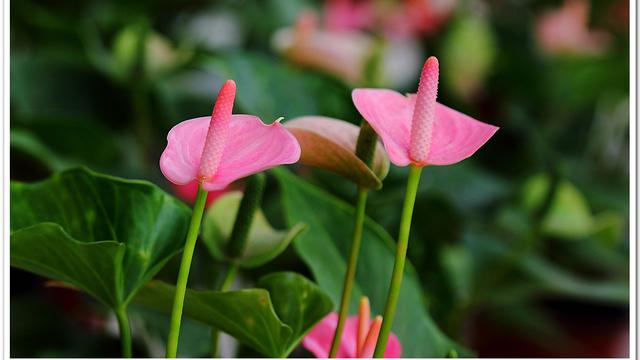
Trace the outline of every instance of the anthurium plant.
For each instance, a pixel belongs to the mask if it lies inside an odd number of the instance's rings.
[[[26,0],[11,3],[17,31],[11,61],[11,165],[9,239],[11,274],[11,355],[17,357],[206,357],[431,358],[515,355],[508,348],[517,334],[559,356],[575,357],[576,329],[584,328],[570,314],[577,309],[599,307],[620,315],[629,305],[625,210],[624,173],[625,91],[616,86],[620,59],[608,56],[618,38],[588,25],[588,1],[574,0],[542,14],[526,31],[512,31],[517,6],[448,1],[324,1],[316,12],[311,1],[220,2],[213,7],[182,13],[179,5],[88,2],[57,13],[48,4]],[[488,347],[491,335],[499,334],[499,349]],[[527,51],[514,53],[510,48],[528,42]],[[589,73],[603,81],[595,86],[585,79]],[[618,18],[596,23],[619,24]],[[583,122],[593,112],[593,123]]]

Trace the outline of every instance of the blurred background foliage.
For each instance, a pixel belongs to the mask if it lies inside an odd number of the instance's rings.
[[[368,36],[376,34],[386,42],[380,84],[405,92],[415,92],[421,63],[430,54],[441,58],[440,101],[502,128],[473,158],[451,167],[426,167],[417,202],[409,254],[421,282],[425,307],[445,334],[481,356],[624,356],[628,355],[629,189],[629,19],[627,0],[578,1],[434,0],[416,31],[400,32],[392,26],[347,30]],[[157,164],[168,130],[179,121],[209,113],[220,82],[233,77],[239,86],[235,112],[256,114],[268,123],[281,116],[324,115],[359,124],[360,119],[350,100],[350,91],[362,81],[302,59],[290,47],[291,33],[304,30],[303,15],[313,8],[321,17],[330,13],[330,4],[318,1],[248,0],[121,1],[19,0],[11,1],[11,179],[32,182],[71,166],[84,165],[102,173],[150,180],[174,194],[176,190],[162,177]],[[45,280],[12,268],[11,273],[11,356],[118,356],[116,321],[89,299],[71,290],[45,286]],[[394,237],[397,232],[407,169],[392,167],[382,190],[371,194],[367,213]],[[166,323],[157,313],[132,309],[136,355],[162,356]],[[355,185],[328,172],[296,166],[292,169],[308,181],[350,203],[355,199]],[[181,356],[204,356],[208,349],[207,327],[188,320],[181,338]],[[242,281],[250,284],[267,270],[296,270],[310,277],[308,267],[291,247],[271,264],[243,273]],[[191,277],[194,284],[211,284],[217,275],[215,261],[200,247]],[[284,227],[278,184],[271,175],[263,208],[272,223]],[[171,282],[177,269],[176,258],[159,276]],[[420,2],[374,1],[378,7],[410,6]],[[339,46],[328,40],[327,48],[358,49],[358,41]],[[224,342],[223,355],[233,355],[231,341]],[[331,60],[331,53],[301,54]],[[239,348],[238,355],[256,355],[248,349]],[[296,356],[309,355],[298,349]]]

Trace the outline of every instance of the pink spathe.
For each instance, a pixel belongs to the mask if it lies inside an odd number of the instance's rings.
[[[405,96],[393,90],[360,88],[353,91],[352,98],[357,109],[364,118],[374,129],[380,137],[392,163],[398,166],[405,166],[412,164],[420,166],[431,165],[448,165],[456,163],[472,155],[497,131],[498,127],[481,122],[437,102],[438,61],[432,56],[426,62],[422,73],[418,94]]]
[[[211,117],[201,117],[183,121],[172,128],[167,137],[167,145],[160,159],[160,167],[163,174],[169,181],[177,185],[184,185],[197,180],[206,191],[221,190],[234,181],[279,165],[296,163],[300,157],[300,147],[294,136],[277,121],[269,125],[264,124],[258,117],[247,115],[231,115],[235,93],[235,83],[227,82],[222,88]]]
[[[376,322],[382,320],[373,320],[371,325],[374,325],[374,331],[375,339],[369,341],[369,344],[364,343],[360,355],[358,352],[358,330],[359,316],[351,316],[346,320],[340,346],[337,353],[337,358],[361,358],[366,357],[371,358],[375,349],[376,342],[380,328],[380,324],[375,328]],[[330,350],[335,330],[337,326],[338,318],[338,314],[334,312],[328,315],[309,332],[303,340],[303,346],[317,358],[327,358]],[[385,358],[397,358],[401,357],[402,347],[398,339],[394,334],[390,334],[385,353]]]
[[[358,315],[350,317],[346,319],[339,348],[336,354],[338,358],[370,358],[373,356],[382,323],[382,316],[377,316],[370,322],[370,305],[367,296],[360,299]],[[303,346],[318,358],[324,358],[328,357],[338,322],[338,316],[335,312],[328,315],[315,326],[305,337],[303,341]],[[392,332],[389,336],[388,343],[385,352],[385,358],[400,358],[402,351],[401,343]]]

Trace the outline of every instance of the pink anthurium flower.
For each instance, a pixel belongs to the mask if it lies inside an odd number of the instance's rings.
[[[199,182],[205,191],[222,190],[233,181],[278,165],[295,163],[299,159],[301,150],[296,138],[277,121],[267,126],[258,117],[249,115],[231,115],[235,96],[236,88],[235,81],[227,80],[222,87],[215,104],[211,117],[201,117],[183,121],[172,128],[167,137],[168,144],[160,159],[160,167],[163,174],[168,180],[177,185],[186,185],[194,181]]]
[[[360,301],[359,312],[357,316],[352,316],[347,319],[340,346],[337,355],[338,358],[372,358],[382,323],[382,316],[377,316],[372,320],[370,320],[370,307],[368,298],[362,297]],[[303,346],[318,358],[327,358],[328,356],[338,321],[338,314],[334,312],[328,315],[322,320],[307,334],[303,340]],[[385,358],[400,358],[402,349],[400,342],[395,335],[391,332],[385,354]]]
[[[383,89],[355,89],[352,94],[353,101],[358,110],[380,136],[391,162],[398,166],[405,166],[412,164],[417,166],[454,164],[472,155],[497,131],[498,127],[481,122],[437,102],[436,102],[439,68],[438,59],[430,56],[424,64],[417,94],[405,96],[395,91]]]

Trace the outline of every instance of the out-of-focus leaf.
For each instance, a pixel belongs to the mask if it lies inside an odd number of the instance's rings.
[[[379,189],[382,185],[382,181],[389,171],[389,160],[380,143],[377,143],[372,167],[371,169],[361,160],[356,156],[355,152],[359,131],[359,127],[341,120],[318,116],[304,116],[286,121],[285,126],[297,139],[300,144],[302,151],[300,163],[331,171],[351,180],[357,184],[366,188]]]
[[[185,63],[191,58],[193,54],[190,50],[184,49],[177,49],[169,40],[158,33],[148,29],[144,25],[136,23],[121,30],[116,36],[113,47],[113,63],[115,74],[117,74],[122,78],[126,78],[130,76],[140,56],[144,56],[144,70],[146,75],[151,78],[163,75],[172,70]],[[139,49],[140,41],[144,41],[144,54]]]
[[[330,299],[319,287],[300,275],[293,273],[274,273],[266,276],[259,280],[257,285],[262,289],[248,289],[230,292],[187,290],[184,306],[184,315],[217,328],[227,333],[266,356],[279,358],[286,357],[297,345],[305,334],[332,309],[333,305]],[[157,281],[151,281],[135,298],[135,303],[168,313],[171,311],[175,291],[173,286]]]
[[[594,218],[594,223],[593,228],[594,232],[593,236],[599,240],[605,245],[614,246],[620,243],[622,239],[623,228],[625,220],[619,213],[612,211],[606,211],[598,214]]]
[[[11,240],[11,265],[49,278],[66,282],[90,294],[108,306],[115,307],[125,305],[143,284],[153,277],[171,257],[181,250],[186,233],[190,212],[187,207],[148,182],[122,179],[95,173],[83,168],[78,168],[59,173],[42,182],[32,184],[11,182]]]
[[[467,249],[458,245],[448,246],[443,248],[440,254],[440,261],[448,278],[448,281],[455,297],[459,302],[464,302],[468,301],[471,294],[473,282],[473,267],[472,258]]]
[[[255,214],[243,254],[239,258],[231,259],[226,256],[225,249],[231,234],[239,206],[242,199],[242,192],[235,191],[228,193],[217,199],[206,212],[202,227],[202,238],[209,251],[217,260],[233,262],[242,267],[255,267],[265,264],[283,252],[292,240],[302,233],[307,228],[303,223],[299,223],[284,232],[273,229],[262,212],[258,210]]]
[[[294,247],[309,267],[320,285],[336,302],[340,299],[349,245],[347,240],[351,238],[352,223],[354,208],[281,169],[273,169],[280,183],[286,218],[289,223],[294,223],[303,219],[309,223],[309,230],[294,242]],[[444,356],[450,350],[454,348],[466,353],[460,346],[451,341],[440,331],[427,313],[418,280],[414,269],[410,264],[405,271],[404,280],[394,321],[393,330],[403,345],[403,356],[408,357],[418,356],[429,357]],[[356,310],[359,295],[367,295],[370,299],[373,312],[382,314],[394,258],[393,241],[382,228],[371,220],[367,220],[364,227],[362,247],[350,307],[352,312]]]
[[[556,294],[566,296],[625,304],[629,303],[629,284],[627,280],[605,281],[601,281],[581,279],[570,273],[537,256],[526,256],[520,264],[520,268],[534,279],[540,281],[540,284],[544,290]]]
[[[559,184],[549,210],[542,221],[542,229],[543,233],[550,235],[568,239],[577,239],[589,236],[594,230],[594,222],[587,201],[579,190],[571,183],[567,180],[563,180]],[[525,185],[523,189],[523,198],[524,206],[530,210],[536,209],[542,203],[550,185],[550,181],[548,177],[540,175],[529,180]]]
[[[491,302],[500,303],[511,303],[545,296],[577,298],[619,304],[626,304],[629,300],[628,280],[619,278],[598,280],[588,278],[584,278],[545,259],[538,253],[530,250],[526,252],[515,250],[496,240],[497,236],[477,228],[465,232],[465,245],[474,256],[474,269],[478,277],[487,280],[490,273],[495,277],[497,265],[501,270],[502,275],[517,273],[526,278],[522,281],[522,276],[516,285],[503,286],[506,277],[489,279],[494,282],[492,286],[500,286],[499,291],[494,291],[490,297]]]
[[[50,50],[40,52],[36,55],[28,52],[11,52],[11,97],[12,111],[19,119],[44,115],[48,117],[71,118],[107,119],[117,113],[120,99],[107,87],[107,83],[97,74],[92,72],[93,68],[80,53],[69,51],[57,51]]]
[[[259,116],[266,122],[270,122],[282,116],[287,119],[308,114],[325,114],[329,116],[341,117],[350,112],[356,118],[350,99],[349,90],[343,85],[325,76],[298,69],[290,65],[275,61],[257,53],[241,52],[221,57],[213,58],[204,62],[204,68],[223,78],[231,78],[235,80],[238,87],[237,104],[245,112]],[[211,100],[211,90],[208,90],[207,98]]]
[[[481,88],[494,62],[496,53],[496,42],[489,23],[484,16],[464,13],[457,18],[443,41],[444,45],[441,51],[443,83],[447,84],[455,94],[464,99],[469,99]]]
[[[25,124],[11,130],[11,146],[36,158],[53,171],[62,170],[71,166],[83,165],[99,169],[114,168],[120,159],[120,151],[116,138],[102,124],[86,120],[65,119],[57,118],[39,118],[37,119],[29,119]]]

